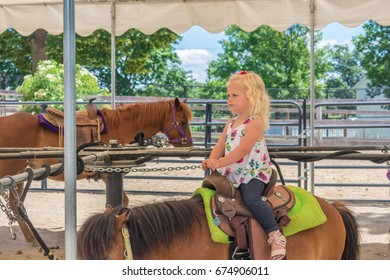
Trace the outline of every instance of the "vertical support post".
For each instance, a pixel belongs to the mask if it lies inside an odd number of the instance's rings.
[[[315,142],[320,145],[324,144],[323,143],[322,135],[323,133],[322,129],[317,129],[316,132]],[[319,124],[323,123],[322,120],[322,106],[319,106],[314,110],[317,117],[317,124]],[[328,131],[328,129],[325,130]]]
[[[314,116],[315,112],[314,108],[315,102],[315,70],[314,65],[315,67],[314,56],[314,42],[315,20],[315,11],[316,9],[315,4],[315,0],[310,0],[310,146],[314,146],[315,142],[315,136],[314,132],[315,128],[315,118]],[[314,176],[315,166],[313,161],[310,164],[311,189],[311,193],[315,194],[314,193],[315,182],[314,181],[315,177]]]
[[[114,208],[122,204],[123,182],[123,174],[119,172],[107,172],[103,174],[105,174],[106,182],[106,207],[109,207]],[[109,144],[110,142],[110,147],[115,148],[119,147],[116,139],[110,139]]]
[[[45,179],[41,180],[41,188],[42,190],[47,189],[47,178],[43,178]]]
[[[305,98],[303,101],[303,116],[302,120],[303,132],[303,146],[306,147],[307,147],[307,106],[307,102]],[[307,166],[307,162],[304,162],[303,165],[304,174],[303,172],[304,184],[304,189],[307,190],[308,188],[308,181]]]
[[[64,156],[65,200],[65,259],[69,260],[73,260],[77,259],[77,232],[76,228],[77,224],[76,181],[77,174],[76,169],[77,164],[76,157],[76,101],[75,78],[76,45],[75,38],[75,7],[74,0],[65,0],[64,3],[64,59],[64,116],[65,114],[64,127]]]
[[[44,113],[45,113],[47,108],[47,104],[43,104],[45,103],[41,104],[41,112]]]
[[[205,129],[205,148],[207,148],[211,146],[210,144],[211,142],[211,127],[209,124],[212,120],[212,104],[210,103],[206,103],[205,122],[206,122]],[[205,176],[207,176],[210,174],[210,170],[208,168],[205,172]]]
[[[116,33],[115,26],[116,11],[115,8],[115,2],[112,2],[111,5],[111,109],[115,109],[116,105],[115,103],[116,91],[116,42],[115,31]]]
[[[205,122],[206,120],[205,133],[205,146],[206,148],[210,147],[211,139],[211,127],[209,124],[212,120],[212,104],[208,103],[206,103]]]
[[[122,204],[123,182],[123,173],[111,172],[107,173],[106,180],[106,206],[110,206],[110,207],[114,208]]]

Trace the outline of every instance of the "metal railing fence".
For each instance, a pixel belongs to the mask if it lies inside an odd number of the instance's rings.
[[[306,124],[308,119],[306,100],[272,100],[271,105],[271,127],[266,136],[268,147],[281,146],[289,146],[294,147],[307,146],[310,126]],[[338,129],[343,131],[353,129],[372,129],[383,128],[390,131],[390,120],[379,123],[374,121],[362,123],[353,123],[358,112],[354,110],[346,111],[345,106],[390,106],[390,101],[371,101],[344,102],[325,102],[315,104],[316,116],[314,126],[317,144],[323,145],[324,140],[330,141],[329,133],[321,132],[332,129]],[[194,120],[191,124],[192,131],[196,140],[194,146],[212,148],[230,114],[225,101],[217,100],[204,100],[196,99],[187,101],[194,114]],[[296,170],[296,176],[286,178],[286,182],[296,184],[307,189],[308,179],[307,162],[283,161],[280,166],[293,166]],[[202,180],[204,176],[152,176],[148,173],[144,176],[128,174],[123,178],[133,180],[151,179],[160,180]],[[340,166],[315,164],[314,168],[318,170],[323,169],[355,169],[359,168],[368,169],[387,169],[386,165],[368,165],[362,166],[344,165]],[[8,106],[39,105],[44,111],[47,106],[55,104],[62,104],[62,102],[36,102],[0,101],[0,109]],[[342,123],[339,118],[333,125],[331,118],[324,121],[323,114],[332,114],[328,107],[336,107],[333,111],[337,112],[338,106],[343,106],[342,113]],[[359,183],[342,183],[324,182],[320,183],[314,182],[315,186],[323,187],[344,186],[367,186]],[[158,159],[160,163],[183,165],[183,160],[175,159]],[[185,164],[200,164],[202,159],[186,159]],[[388,184],[370,184],[370,186],[381,187],[388,187]],[[109,101],[95,101],[97,105],[109,104]],[[386,145],[389,138],[379,140],[380,144]],[[382,115],[390,118],[388,111],[382,111]],[[82,106],[88,102],[76,102]],[[363,114],[367,115],[369,110],[363,110]],[[42,188],[48,189],[43,181]],[[341,138],[347,138],[343,133]],[[341,140],[336,139],[336,144]],[[348,132],[347,135],[353,136]]]

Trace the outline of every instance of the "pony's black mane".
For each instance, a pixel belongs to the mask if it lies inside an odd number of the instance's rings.
[[[78,236],[78,254],[80,259],[106,259],[112,247],[115,240],[115,215],[119,212],[127,211],[126,218],[126,224],[129,230],[132,250],[134,259],[141,259],[146,257],[153,251],[170,247],[175,238],[190,236],[192,231],[196,228],[200,226],[201,216],[203,209],[203,205],[197,197],[185,200],[169,201],[160,202],[136,207],[129,209],[115,209],[112,213],[97,214],[89,218],[83,225],[79,231]]]
[[[195,199],[188,199],[190,200],[170,201],[161,202],[133,208],[128,212],[126,223],[129,229],[133,253],[135,258],[144,258],[151,250],[155,250],[161,246],[162,248],[172,246],[172,242],[175,237],[190,235],[195,226],[199,226],[202,207]]]

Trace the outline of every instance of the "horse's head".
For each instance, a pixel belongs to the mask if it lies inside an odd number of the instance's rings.
[[[170,104],[171,114],[167,114],[163,128],[163,132],[167,137],[169,142],[175,147],[189,147],[193,145],[193,141],[190,130],[189,123],[192,118],[192,114],[189,108],[186,103],[187,99],[182,102],[181,103],[177,97]]]
[[[121,260],[125,259],[127,255],[127,251],[125,251],[125,240],[123,237],[122,229],[126,226],[126,216],[128,212],[127,208],[118,207],[117,209],[107,208],[105,212],[93,215],[87,219],[81,227],[77,234],[77,240],[78,246],[77,251],[78,259],[87,260],[105,260],[110,259]],[[131,248],[129,253],[131,256]]]

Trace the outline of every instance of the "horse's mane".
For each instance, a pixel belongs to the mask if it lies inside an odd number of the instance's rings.
[[[78,232],[77,237],[78,249],[78,258],[82,259],[91,260],[97,260],[106,259],[108,255],[107,253],[111,250],[113,241],[115,237],[115,215],[106,212],[102,213],[96,214],[88,218]]]
[[[201,216],[202,211],[204,211],[199,199],[195,198],[185,200],[169,201],[160,202],[136,207],[129,209],[120,209],[121,212],[127,211],[126,218],[126,224],[129,230],[132,249],[134,259],[143,259],[152,252],[160,249],[169,248],[173,243],[175,238],[186,236],[192,236],[191,232],[200,226]],[[84,223],[78,233],[78,254],[80,259],[105,259],[113,247],[115,239],[115,215],[118,209],[112,212],[93,215]]]
[[[174,99],[169,99],[171,100],[167,100],[152,102],[141,102],[130,104],[126,104],[121,106],[116,109],[112,110],[105,108],[104,107],[101,111],[107,122],[114,126],[119,126],[121,122],[125,119],[123,116],[126,116],[126,119],[132,120],[138,124],[142,127],[152,125],[164,118],[165,118],[167,114],[171,114],[171,105],[174,101]],[[182,108],[185,116],[189,122],[192,118],[192,113],[186,103],[180,102]]]

